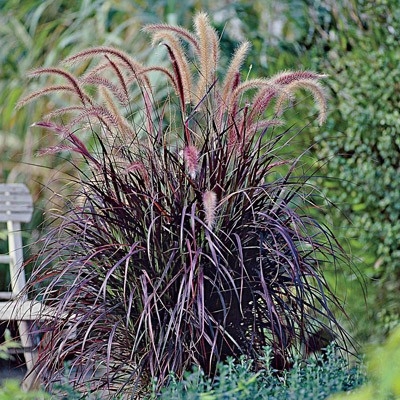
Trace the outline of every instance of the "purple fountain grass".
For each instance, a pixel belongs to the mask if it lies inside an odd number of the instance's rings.
[[[265,346],[272,347],[275,368],[287,368],[295,351],[309,354],[311,339],[326,331],[344,341],[347,336],[331,310],[342,308],[323,278],[322,267],[345,256],[329,229],[313,218],[315,189],[308,182],[309,174],[301,174],[301,157],[285,157],[284,150],[300,132],[282,127],[285,108],[290,107],[297,89],[309,90],[320,109],[319,123],[326,119],[326,101],[319,81],[323,76],[309,71],[285,72],[275,77],[241,81],[241,67],[250,44],[245,43],[236,49],[224,80],[220,78],[218,38],[205,13],[198,13],[194,19],[195,34],[180,27],[158,24],[144,29],[165,46],[172,66],[144,66],[122,51],[107,47],[90,48],[68,58],[64,65],[85,72],[80,75],[57,68],[39,69],[33,75],[49,74],[67,81],[66,85],[49,86],[20,100],[21,106],[40,96],[60,92],[64,97],[69,94],[74,105],[53,110],[36,126],[49,129],[60,136],[60,145],[46,151],[68,150],[81,156],[83,163],[76,163],[78,189],[74,196],[65,199],[67,209],[56,214],[56,223],[43,241],[43,250],[30,281],[31,287],[41,287],[39,298],[55,307],[59,317],[47,324],[37,367],[48,385],[65,373],[64,362],[68,360],[77,373],[69,376],[70,382],[82,391],[102,389],[111,397],[117,393],[131,394],[137,390],[145,391],[151,379],[157,378],[158,388],[167,383],[170,372],[180,375],[195,363],[212,377],[218,362],[232,356],[245,355],[257,361],[262,357]],[[164,75],[171,90],[166,97],[160,96],[151,79],[153,73]]]

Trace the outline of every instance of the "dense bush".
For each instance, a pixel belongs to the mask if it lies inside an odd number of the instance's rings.
[[[320,181],[326,188],[327,195],[340,209],[336,219],[337,226],[349,240],[358,267],[366,278],[367,290],[366,307],[360,299],[360,292],[355,287],[354,276],[347,276],[342,285],[348,286],[349,300],[349,310],[357,321],[356,332],[359,340],[375,340],[399,323],[400,310],[398,300],[400,289],[400,206],[400,193],[397,176],[400,164],[400,147],[398,123],[400,98],[400,59],[398,48],[400,25],[400,17],[397,1],[383,0],[376,2],[355,2],[350,8],[331,6],[316,8],[313,22],[320,25],[329,36],[323,40],[314,36],[314,51],[321,56],[314,60],[314,65],[319,64],[331,77],[329,84],[332,96],[333,111],[330,116],[331,122],[324,134],[316,136],[320,141],[319,154],[329,159],[327,174],[333,179]]]
[[[343,255],[334,238],[324,224],[314,219],[316,191],[307,181],[312,172],[302,159],[308,150],[287,148],[302,132],[285,128],[282,114],[295,100],[295,94],[300,88],[310,92],[319,108],[318,122],[324,122],[326,107],[325,95],[319,82],[321,75],[309,71],[283,72],[270,78],[242,79],[240,71],[250,45],[246,41],[237,48],[229,65],[221,77],[218,37],[204,13],[195,16],[194,34],[180,27],[157,24],[146,27],[155,43],[162,42],[171,63],[171,69],[160,65],[145,67],[122,51],[109,47],[89,48],[69,57],[62,67],[45,67],[31,72],[32,76],[50,76],[53,80],[50,85],[29,95],[20,102],[21,106],[53,93],[68,97],[73,105],[54,109],[36,126],[53,131],[60,140],[57,145],[43,149],[42,155],[58,153],[79,155],[83,162],[72,164],[78,174],[67,182],[77,190],[65,199],[68,207],[55,215],[57,223],[43,242],[42,262],[32,275],[31,285],[43,285],[40,297],[55,308],[59,317],[46,325],[38,367],[41,376],[50,383],[64,375],[64,361],[69,359],[74,372],[68,379],[82,390],[105,390],[104,395],[142,390],[156,376],[159,387],[167,383],[170,371],[181,376],[190,365],[197,364],[210,376],[214,376],[217,363],[231,356],[245,355],[256,361],[266,345],[271,346],[274,366],[280,369],[290,367],[294,353],[306,356],[337,336],[345,342],[346,334],[330,310],[340,305],[322,276],[322,268]],[[167,79],[169,91],[160,90],[152,82],[155,72]]]
[[[334,219],[335,231],[348,242],[356,264],[366,285],[365,299],[354,273],[345,272],[338,290],[348,298],[348,310],[356,322],[353,331],[360,341],[377,340],[399,322],[400,310],[398,300],[400,288],[400,206],[400,182],[397,177],[400,166],[400,145],[398,124],[400,97],[400,56],[398,50],[400,26],[398,1],[384,0],[373,2],[318,2],[309,0],[307,9],[303,8],[302,17],[297,19],[298,30],[300,47],[307,55],[302,58],[307,67],[324,70],[330,77],[327,83],[330,89],[332,106],[329,121],[322,134],[316,133],[317,144],[315,148],[320,157],[328,160],[323,168],[325,178],[319,179],[319,185],[325,188],[325,193],[338,207],[339,211]],[[291,21],[295,21],[293,13]]]
[[[206,1],[201,6],[213,8],[214,22],[222,36],[221,45],[225,55],[233,52],[240,38],[248,37],[253,45],[244,69],[250,76],[265,72],[274,73],[284,68],[308,68],[329,73],[327,84],[332,90],[328,130],[317,138],[322,140],[321,146],[315,148],[318,155],[323,154],[331,160],[323,175],[330,175],[332,179],[321,179],[317,184],[328,188],[328,197],[338,201],[348,221],[339,213],[333,222],[337,233],[345,239],[350,237],[351,250],[358,268],[367,278],[367,309],[362,300],[364,295],[354,275],[345,274],[338,286],[340,293],[348,298],[348,310],[356,321],[355,331],[359,339],[366,340],[397,323],[399,312],[397,304],[399,252],[398,245],[398,209],[396,178],[399,151],[395,125],[398,112],[398,53],[395,46],[398,41],[399,22],[397,2],[388,0],[377,2],[293,0],[277,5],[256,1],[250,3],[242,1],[215,6]],[[36,1],[3,0],[1,4],[0,59],[3,67],[0,72],[0,120],[1,179],[21,180],[27,182],[39,207],[49,181],[52,190],[58,193],[63,185],[64,174],[72,174],[70,159],[65,155],[66,161],[48,155],[38,161],[35,155],[42,142],[56,143],[53,137],[40,130],[29,130],[30,118],[38,118],[38,110],[50,110],[56,105],[46,100],[39,105],[14,112],[15,103],[26,85],[26,72],[34,66],[47,65],[73,51],[89,44],[114,44],[133,49],[146,59],[148,53],[136,34],[139,20],[153,21],[174,10],[173,17],[186,23],[188,13],[196,7],[191,1],[177,10],[172,7],[165,7],[162,1],[149,4],[101,0],[70,4],[62,1]],[[286,118],[301,127],[303,110],[299,113],[287,114]],[[33,238],[37,237],[36,225],[42,220],[36,212],[32,226]],[[310,142],[311,129],[300,137],[303,145]],[[370,318],[374,319],[374,332],[371,332]],[[29,84],[32,89],[37,87],[35,82]]]

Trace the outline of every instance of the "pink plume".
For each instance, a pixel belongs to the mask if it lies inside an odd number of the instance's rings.
[[[183,153],[184,160],[188,170],[191,178],[195,179],[196,176],[199,168],[199,153],[198,149],[194,146],[190,145],[186,147],[185,146]]]
[[[211,191],[208,191],[203,194],[203,205],[205,213],[205,221],[209,229],[210,228],[211,229],[214,224],[215,220],[216,211],[217,203],[217,196],[215,192]]]

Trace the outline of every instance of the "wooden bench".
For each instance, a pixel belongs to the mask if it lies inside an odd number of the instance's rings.
[[[26,295],[22,294],[26,283],[25,274],[23,264],[23,250],[21,230],[21,223],[26,223],[30,221],[33,213],[33,203],[32,198],[26,186],[22,184],[0,184],[0,223],[6,225],[6,229],[8,242],[8,253],[0,255],[0,263],[9,265],[10,279],[9,291],[0,292],[0,321],[16,321],[27,370],[27,374],[22,385],[26,388],[32,387],[37,378],[33,368],[36,359],[35,346],[31,333],[31,329],[32,321],[36,320],[41,311],[41,303],[29,301]]]

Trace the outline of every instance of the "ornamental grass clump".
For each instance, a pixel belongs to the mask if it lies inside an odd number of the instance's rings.
[[[147,26],[144,30],[166,49],[171,65],[144,66],[123,51],[108,47],[91,48],[68,57],[61,67],[42,68],[32,72],[32,76],[48,75],[63,80],[21,99],[20,105],[44,95],[57,94],[70,99],[72,105],[55,109],[35,126],[47,129],[59,136],[61,145],[45,149],[42,153],[67,152],[75,155],[77,174],[70,182],[77,192],[65,199],[67,210],[55,213],[55,223],[43,242],[43,251],[30,281],[41,299],[56,309],[56,319],[45,324],[37,368],[48,385],[65,374],[65,360],[70,366],[69,382],[81,390],[102,390],[110,395],[120,394],[136,396],[155,378],[159,388],[166,384],[171,372],[179,376],[196,364],[212,377],[218,363],[230,357],[246,356],[256,361],[262,359],[265,346],[272,348],[274,369],[288,368],[294,353],[307,354],[319,348],[316,344],[322,336],[345,338],[346,334],[330,310],[341,306],[322,277],[322,264],[333,262],[342,253],[330,231],[311,217],[316,192],[301,169],[301,157],[284,157],[285,150],[299,133],[284,127],[283,113],[295,102],[295,90],[304,89],[312,94],[319,109],[318,120],[322,124],[326,115],[325,95],[319,81],[324,76],[308,71],[285,72],[270,78],[243,79],[240,71],[250,44],[244,43],[238,47],[223,74],[219,66],[219,40],[205,13],[198,13],[194,19],[194,33],[180,27],[160,24]],[[165,86],[158,92],[151,81],[157,74],[165,78]]]

